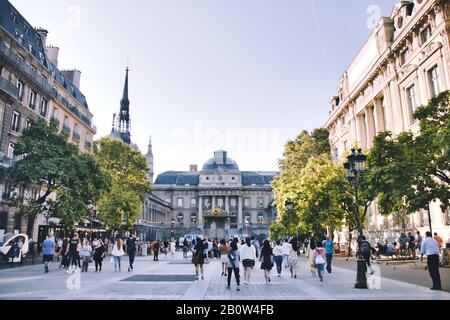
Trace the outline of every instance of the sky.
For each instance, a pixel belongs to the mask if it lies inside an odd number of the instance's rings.
[[[130,67],[129,84],[132,139],[145,154],[151,135],[153,148],[155,173],[173,170],[188,170],[191,163],[200,166],[218,150],[227,150],[229,156],[237,162],[241,170],[276,171],[286,142],[294,138],[303,130],[310,130],[323,126],[328,117],[330,97],[336,95],[340,77],[370,35],[375,24],[380,16],[390,16],[395,0],[167,0],[10,0],[33,26],[46,28],[49,32],[47,44],[59,47],[59,69],[81,69],[81,90],[86,96],[94,123],[98,129],[96,139],[110,134],[113,114],[118,112],[123,89],[126,65]]]

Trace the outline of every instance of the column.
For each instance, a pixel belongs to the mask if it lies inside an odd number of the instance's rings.
[[[242,225],[243,221],[242,217],[243,205],[242,200],[242,196],[239,196],[238,199],[238,224]]]
[[[229,212],[229,197],[227,196],[225,196],[225,210],[228,214]]]
[[[216,206],[216,197],[214,196],[212,196],[212,201],[211,208],[215,208]]]
[[[199,196],[198,211],[198,220],[197,222],[199,227],[202,228],[203,226],[203,197],[201,196]]]

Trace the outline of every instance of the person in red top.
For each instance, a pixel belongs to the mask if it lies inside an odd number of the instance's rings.
[[[438,244],[440,250],[443,246],[443,241],[441,237],[435,232],[434,234],[434,238],[438,243]]]

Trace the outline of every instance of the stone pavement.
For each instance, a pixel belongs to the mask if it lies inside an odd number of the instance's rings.
[[[431,291],[429,288],[382,277],[378,278],[379,289],[367,290],[359,290],[353,288],[356,275],[355,271],[334,267],[332,274],[326,274],[323,283],[310,274],[306,259],[301,256],[301,275],[296,280],[290,277],[288,270],[284,270],[281,278],[274,276],[275,270],[272,271],[272,283],[266,284],[258,263],[252,274],[251,283],[247,285],[241,284],[241,291],[236,291],[236,285],[233,277],[231,291],[225,288],[225,277],[221,276],[221,268],[220,261],[214,260],[205,265],[205,280],[193,281],[194,269],[189,259],[183,261],[181,252],[177,252],[175,257],[160,255],[160,262],[154,262],[152,256],[136,258],[133,272],[114,272],[114,265],[109,263],[109,256],[105,259],[102,273],[95,273],[93,264],[90,265],[88,273],[74,274],[70,275],[59,269],[56,263],[52,265],[48,274],[43,274],[43,265],[16,267],[12,269],[0,270],[0,299],[14,299],[87,300],[97,299],[102,300],[146,299],[195,300],[276,300],[346,299],[370,300],[375,299],[395,300],[399,299],[422,300],[450,300],[450,293]],[[128,257],[123,257],[121,269],[126,270]],[[141,276],[137,281],[122,281],[136,275]],[[176,281],[170,281],[174,275],[187,275]],[[154,275],[157,279],[145,279],[146,275]],[[79,278],[79,290],[77,283]]]

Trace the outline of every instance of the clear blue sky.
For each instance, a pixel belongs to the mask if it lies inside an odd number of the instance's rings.
[[[396,0],[348,0],[144,0],[125,1],[121,0],[11,0],[32,25],[49,29],[48,44],[60,47],[59,67],[63,69],[77,68],[82,71],[81,88],[86,97],[98,128],[98,138],[110,132],[113,112],[118,112],[123,85],[127,57],[130,57],[130,91],[132,126],[132,138],[145,153],[148,141],[152,135],[156,173],[171,170],[187,170],[190,163],[201,165],[218,149],[226,149],[242,170],[277,170],[277,160],[281,157],[285,141],[293,138],[303,129],[311,130],[324,124],[328,115],[330,97],[336,93],[340,76],[350,63],[372,31],[367,25],[376,13],[371,6],[375,4],[383,16],[389,15]]]

